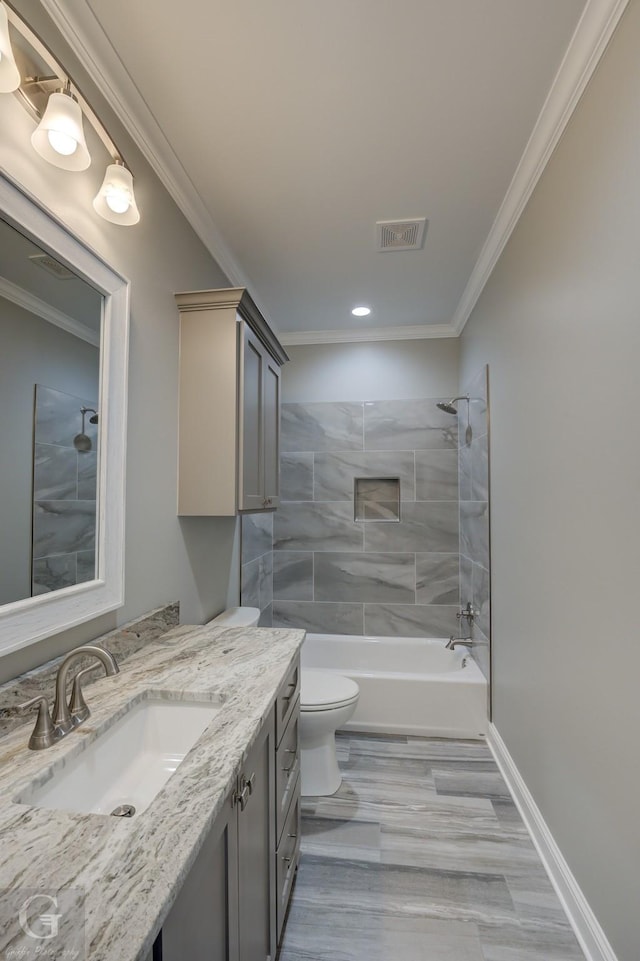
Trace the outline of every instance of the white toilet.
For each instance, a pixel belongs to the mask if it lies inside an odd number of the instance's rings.
[[[328,796],[334,794],[340,786],[342,779],[336,758],[335,732],[349,720],[355,711],[359,695],[359,687],[355,681],[336,673],[312,669],[301,669],[300,722],[301,776],[301,795],[306,796]],[[226,610],[209,622],[223,627],[254,627],[258,625],[261,610],[250,607],[236,607]]]
[[[335,732],[349,720],[355,711],[359,695],[359,685],[351,679],[335,673],[313,669],[301,669],[300,729],[301,767],[301,795],[306,796],[328,796],[334,794],[340,786],[342,779],[336,755]]]
[[[214,618],[208,623],[226,627],[253,627],[258,626],[260,615],[260,609],[253,607],[234,607],[226,610]]]

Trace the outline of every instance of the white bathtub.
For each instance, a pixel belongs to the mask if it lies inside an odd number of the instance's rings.
[[[308,633],[302,648],[302,667],[334,671],[354,679],[361,689],[357,710],[344,729],[393,734],[407,734],[437,737],[482,738],[487,731],[487,691],[485,677],[463,646],[451,651],[445,648],[446,641],[441,639],[368,637]]]

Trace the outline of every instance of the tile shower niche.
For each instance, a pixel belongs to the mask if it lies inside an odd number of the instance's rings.
[[[400,522],[400,481],[398,477],[375,478],[355,477],[354,482],[354,520],[370,522]]]

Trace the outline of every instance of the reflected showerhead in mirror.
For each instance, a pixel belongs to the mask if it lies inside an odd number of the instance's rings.
[[[85,430],[85,418],[87,413],[90,412],[94,415],[89,418],[89,423],[93,425],[97,424],[99,419],[97,410],[83,406],[80,410],[82,417],[82,421],[81,432],[74,437],[73,444],[77,451],[82,452],[89,452],[92,448],[92,443],[91,438],[86,435]]]
[[[470,423],[470,397],[468,394],[458,396],[453,398],[449,401],[443,402],[438,402],[436,405],[439,409],[446,413],[457,416],[459,412],[455,404],[459,401],[463,400],[467,402],[467,425],[465,433],[465,442],[468,447],[471,443],[472,439],[472,431]]]

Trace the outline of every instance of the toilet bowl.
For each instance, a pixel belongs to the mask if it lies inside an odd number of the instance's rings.
[[[328,796],[334,794],[340,786],[342,779],[336,755],[335,732],[350,719],[356,708],[359,695],[359,685],[351,679],[335,673],[312,669],[302,669],[301,674],[300,722],[301,771],[301,795],[306,796]]]
[[[254,627],[258,625],[260,614],[260,609],[252,607],[234,607],[226,610],[207,623],[227,627]]]

